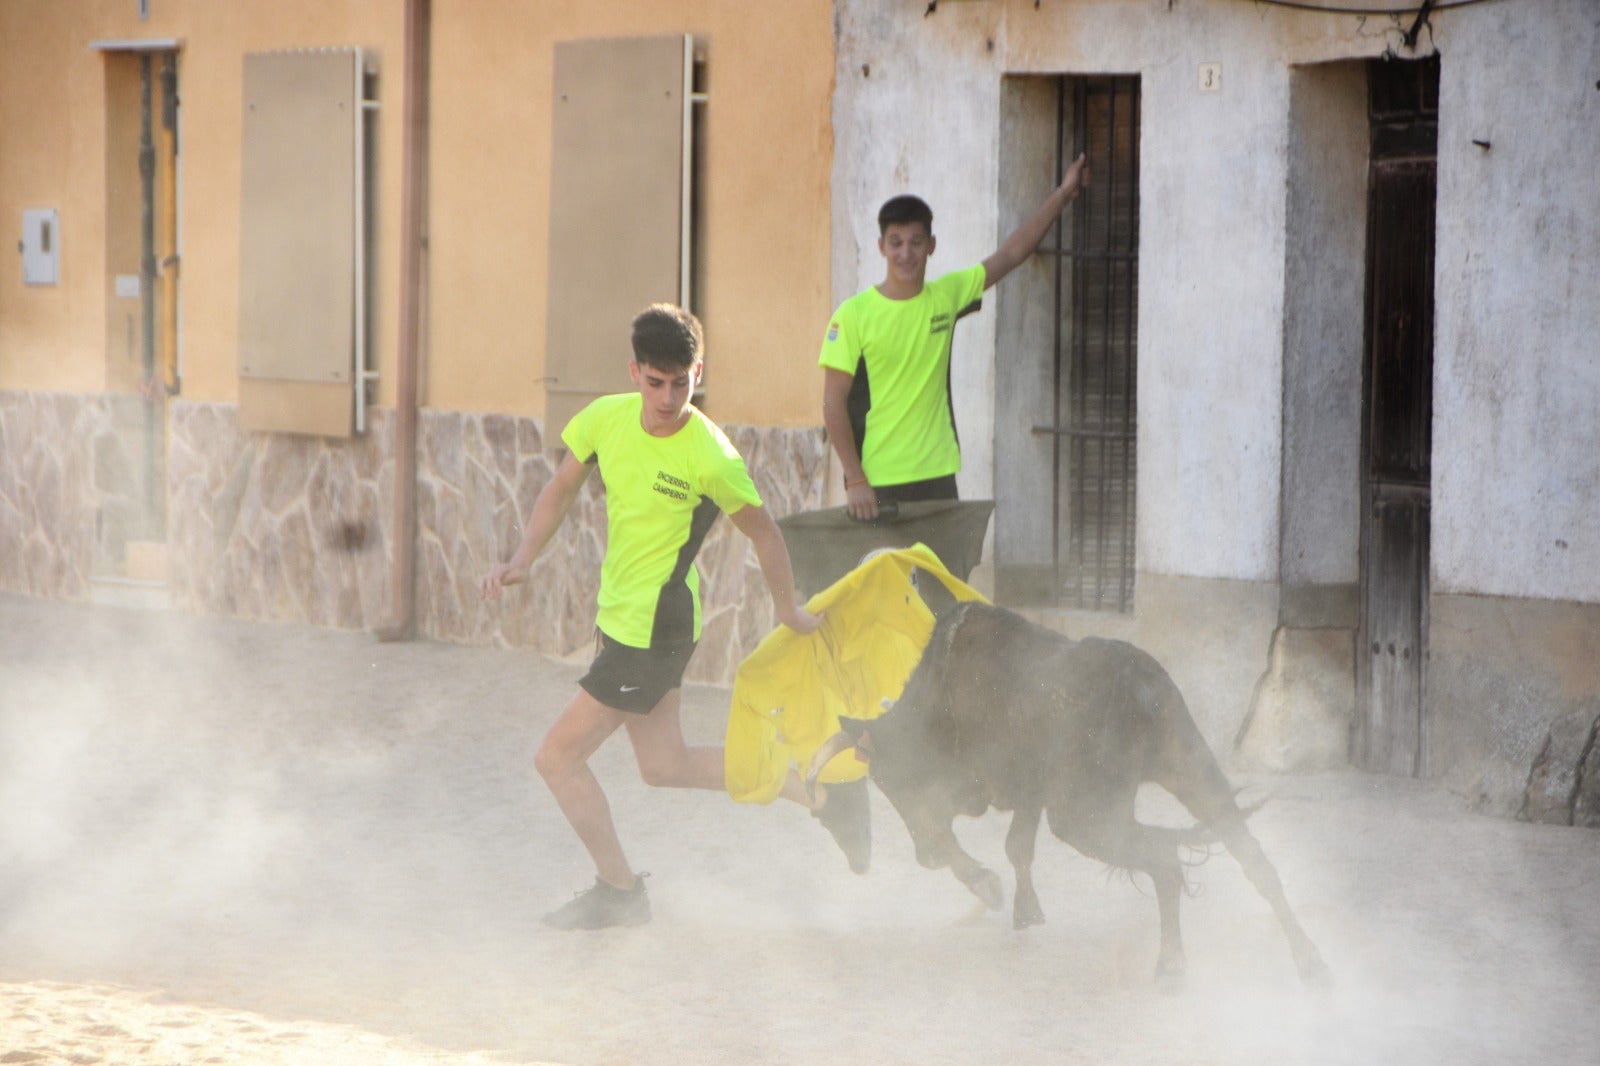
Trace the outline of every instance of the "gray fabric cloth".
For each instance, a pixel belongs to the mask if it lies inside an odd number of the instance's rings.
[[[992,500],[942,500],[898,503],[892,514],[885,510],[876,521],[863,522],[852,519],[844,506],[800,513],[778,519],[792,561],[797,586],[806,597],[822,590],[859,564],[864,555],[879,548],[904,548],[920,542],[930,547],[951,574],[965,581],[981,557],[985,535],[994,504]]]

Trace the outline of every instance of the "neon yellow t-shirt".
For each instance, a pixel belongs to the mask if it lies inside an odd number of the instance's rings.
[[[698,573],[693,560],[719,512],[731,513],[762,503],[741,456],[718,426],[693,406],[688,423],[670,437],[653,437],[641,425],[642,397],[636,392],[599,397],[571,419],[561,437],[579,461],[597,461],[606,490],[607,542],[598,597],[597,627],[616,643],[641,648],[699,639],[701,628]]]
[[[954,323],[982,296],[986,276],[981,264],[927,281],[919,295],[907,300],[891,300],[872,287],[846,300],[832,316],[819,358],[819,365],[854,375],[864,366],[870,392],[864,439],[857,441],[864,473],[873,485],[889,486],[955,474],[961,467],[949,392],[949,364]]]

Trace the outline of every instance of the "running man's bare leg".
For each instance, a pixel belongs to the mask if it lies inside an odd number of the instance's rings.
[[[722,746],[688,746],[684,739],[681,727],[681,690],[675,689],[665,695],[648,716],[627,716],[625,721],[643,780],[654,787],[697,788],[718,791],[725,790],[725,752]],[[814,804],[798,774],[791,769],[780,793],[781,797],[808,808]],[[819,785],[817,789],[818,803],[826,795],[825,788]]]
[[[667,692],[647,716],[627,715],[625,722],[644,783],[655,787],[696,788],[717,791],[725,790],[725,752],[722,746],[688,746],[683,736],[681,726],[681,689]],[[813,804],[798,774],[791,769],[780,795],[809,809]],[[826,791],[818,786],[819,801]]]
[[[590,757],[609,736],[632,715],[604,706],[581,687],[544,737],[535,759],[536,768],[593,860],[600,879],[625,890],[634,886],[635,876],[623,853],[603,790],[587,764]]]
[[[720,746],[690,746],[686,744],[681,727],[681,688],[665,693],[648,715],[626,715],[625,723],[643,781],[653,787],[725,790],[724,749]]]

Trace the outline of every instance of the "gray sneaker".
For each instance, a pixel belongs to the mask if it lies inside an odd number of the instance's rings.
[[[644,883],[647,872],[636,875],[635,886],[630,890],[619,889],[597,877],[593,886],[577,894],[565,905],[543,916],[542,921],[547,926],[560,929],[597,929],[618,926],[638,926],[650,921],[651,911]]]

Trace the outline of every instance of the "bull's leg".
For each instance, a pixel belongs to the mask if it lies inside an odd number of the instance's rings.
[[[949,824],[944,824],[924,841],[916,840],[919,862],[931,868],[949,866],[954,876],[980,899],[991,910],[998,910],[1003,904],[1004,895],[1002,883],[997,875],[964,851]]]
[[[1020,930],[1046,921],[1040,907],[1032,879],[1031,870],[1042,807],[1017,807],[1009,828],[1005,845],[1007,855],[1014,867],[1016,879],[1013,913],[1013,928]]]
[[[1179,905],[1183,884],[1181,868],[1174,853],[1164,860],[1151,862],[1149,866],[1143,868],[1152,879],[1157,897],[1160,926],[1160,945],[1155,973],[1155,981],[1164,991],[1177,992],[1183,988],[1186,971],[1186,959],[1181,936]]]
[[[1278,873],[1247,826],[1235,800],[1232,787],[1192,724],[1179,728],[1169,751],[1166,770],[1160,783],[1186,805],[1202,825],[1212,827],[1241,866],[1250,881],[1271,906],[1288,941],[1301,980],[1310,985],[1325,986],[1331,983],[1331,974],[1319,952],[1292,912]]]
[[[1005,900],[1005,892],[996,873],[964,851],[960,840],[955,839],[955,830],[947,820],[942,823],[911,830],[910,838],[917,847],[917,862],[930,869],[950,868],[950,872],[992,911],[997,911]]]
[[[1004,890],[999,876],[970,856],[956,844],[951,868],[956,877],[991,910],[1000,910],[1004,901]],[[951,841],[955,840],[952,832]]]
[[[1131,792],[1124,803],[1113,803],[1110,811],[1085,817],[1081,812],[1061,818],[1052,807],[1050,825],[1054,833],[1083,854],[1117,867],[1143,872],[1151,878],[1157,899],[1160,928],[1160,945],[1155,973],[1156,983],[1162,990],[1173,994],[1183,988],[1186,963],[1181,934],[1179,904],[1184,883],[1176,845],[1171,836],[1156,828],[1141,825],[1133,816],[1133,801]]]
[[[1315,986],[1326,987],[1331,984],[1331,973],[1316,947],[1298,921],[1290,906],[1277,871],[1241,818],[1237,818],[1219,830],[1222,840],[1241,865],[1249,880],[1270,904],[1287,938],[1298,972],[1303,982]]]

